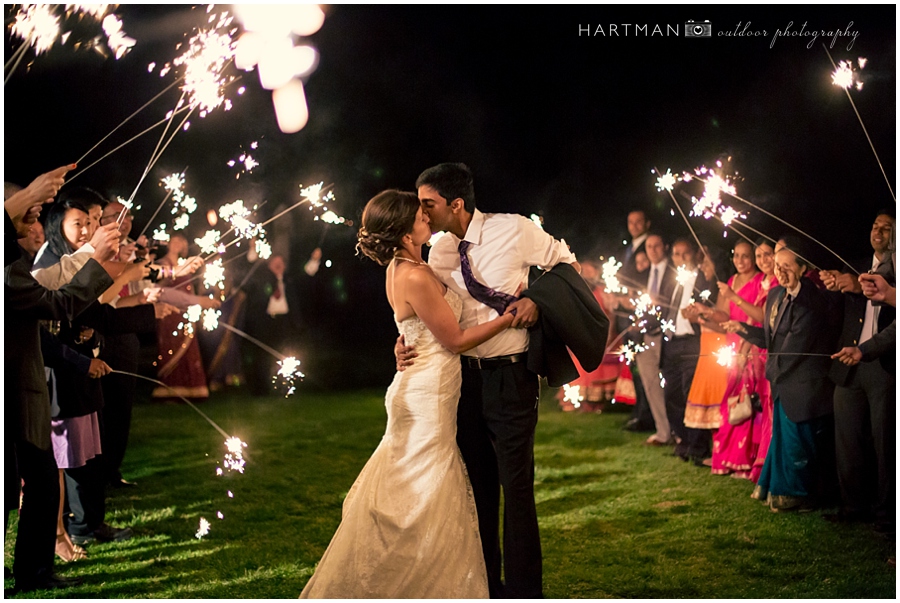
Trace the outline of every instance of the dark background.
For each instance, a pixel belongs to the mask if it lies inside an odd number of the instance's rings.
[[[830,50],[835,61],[866,56],[865,87],[852,95],[893,186],[896,182],[896,10],[894,6],[703,7],[381,7],[331,6],[322,29],[311,38],[322,58],[305,85],[311,121],[299,134],[279,133],[268,92],[260,87],[256,73],[243,73],[244,96],[227,93],[235,108],[191,120],[191,128],[177,136],[137,195],[136,229],[141,228],[162,198],[158,178],[188,167],[185,190],[200,202],[188,235],[205,233],[204,211],[237,199],[260,203],[263,218],[300,199],[298,184],[334,183],[336,212],[356,221],[366,200],[385,187],[411,189],[420,170],[443,161],[464,161],[474,170],[479,208],[489,212],[541,213],[547,231],[567,241],[582,259],[614,252],[626,237],[625,215],[634,206],[649,209],[655,226],[672,237],[689,233],[680,217],[670,217],[671,200],[655,191],[653,166],[680,172],[730,155],[741,176],[738,193],[805,230],[851,261],[869,254],[868,233],[876,209],[895,205],[845,93],[830,83],[832,68],[820,39],[807,49],[812,37],[779,38],[770,49],[774,32],[794,22],[792,30],[856,30],[859,35],[848,52],[849,37],[839,37]],[[173,80],[147,71],[148,62],[163,64],[176,56],[175,45],[206,18],[205,6],[120,6],[117,12],[138,46],[118,62],[89,51],[74,51],[72,41],[34,59],[31,52],[4,88],[4,179],[24,185],[38,174],[78,158],[116,125]],[[394,327],[383,291],[383,269],[354,256],[355,228],[331,226],[323,241],[322,226],[303,207],[271,226],[270,240],[290,247],[291,271],[302,284],[308,331],[304,361],[310,387],[386,384],[392,375]],[[151,132],[75,180],[111,195],[130,195],[159,137]],[[127,125],[82,165],[162,118],[179,97],[174,89]],[[238,180],[226,163],[257,140],[260,166]],[[721,225],[693,219],[702,242],[728,250],[735,236],[723,239]],[[333,264],[310,279],[300,269],[319,241]],[[680,25],[681,37],[634,36],[634,24]],[[788,229],[752,210],[747,223],[777,237]],[[710,39],[684,38],[684,22],[710,20]],[[718,36],[750,21],[749,31],[767,30],[763,37]],[[840,268],[839,262],[819,248],[809,258],[825,268]],[[607,36],[579,35],[579,27],[594,31],[601,24]],[[6,56],[21,43],[7,38]],[[611,35],[609,24],[618,24],[619,36]]]

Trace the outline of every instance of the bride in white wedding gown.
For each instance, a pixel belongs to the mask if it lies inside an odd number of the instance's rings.
[[[439,281],[421,257],[421,247],[432,235],[416,194],[389,190],[371,199],[364,210],[357,248],[380,265],[387,265],[386,289],[398,329],[419,356],[411,367],[397,373],[386,394],[387,425],[385,435],[350,490],[343,504],[341,523],[300,598],[488,598],[487,580],[473,495],[456,440],[456,420],[461,381],[459,354],[487,340],[508,327],[514,317],[510,314],[466,330],[459,329],[460,299]]]

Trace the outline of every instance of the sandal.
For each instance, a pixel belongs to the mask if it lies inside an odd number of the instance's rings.
[[[73,544],[66,534],[57,536],[56,551],[56,555],[62,562],[67,563],[87,559],[87,553],[85,549],[77,544]]]

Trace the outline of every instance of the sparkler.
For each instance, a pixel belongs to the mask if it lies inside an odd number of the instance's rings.
[[[617,350],[614,353],[619,355],[620,362],[624,362],[629,365],[633,363],[637,354],[647,350],[650,347],[643,344],[632,341],[629,341],[622,344],[622,346]]]
[[[698,245],[698,250],[702,250],[704,248],[684,212],[674,196],[672,189],[674,185],[671,178],[661,175],[658,169],[654,167],[652,173],[660,174],[660,177],[657,182],[657,187],[661,190],[666,190],[670,198],[683,219]],[[718,277],[714,268],[712,270],[717,281]],[[660,188],[661,181],[666,185]],[[667,168],[667,174],[669,174],[669,170]]]
[[[225,273],[223,263],[221,258],[218,258],[205,266],[203,281],[205,288],[209,289],[217,286],[220,290],[224,289],[224,285]]]
[[[221,316],[221,311],[213,308],[208,308],[203,311],[203,327],[205,331],[212,331],[218,328],[218,321]]]
[[[578,409],[581,405],[581,403],[585,398],[580,393],[580,385],[571,386],[568,384],[563,384],[564,392],[564,401],[572,404],[574,408]]]
[[[234,177],[238,180],[242,174],[252,173],[252,170],[261,164],[248,152],[244,151],[237,159],[228,160],[227,165],[230,167],[240,166],[239,171]],[[250,146],[252,150],[258,149],[258,142],[254,141]]]
[[[736,355],[736,351],[733,345],[721,346],[717,351],[713,353],[716,358],[718,364],[724,367],[728,367],[732,365]]]
[[[209,533],[210,525],[209,521],[202,517],[200,517],[199,522],[199,528],[195,535],[198,540],[205,536]]]
[[[893,189],[867,130],[851,96],[849,89],[856,81],[858,91],[862,89],[862,82],[855,78],[852,68],[852,62],[841,61],[839,66],[835,64],[833,59],[827,47],[823,43],[823,46],[835,70],[832,76],[833,84],[843,88],[861,126],[893,199],[896,203],[896,198]],[[860,69],[864,68],[867,62],[865,58],[859,58],[858,62]]]
[[[225,442],[227,452],[224,459],[223,464],[228,471],[236,471],[239,473],[244,473],[245,462],[243,455],[243,448],[247,447],[246,443],[236,437],[229,437]]]
[[[616,261],[615,257],[610,257],[602,266],[602,279],[605,284],[605,290],[609,293],[616,293],[627,294],[628,288],[620,284],[617,274],[619,270],[622,266],[621,262]]]
[[[293,357],[286,356],[262,342],[226,322],[224,322],[219,325],[225,328],[253,343],[279,360],[280,369],[273,378],[273,382],[279,377],[283,378],[283,383],[289,387],[284,397],[287,397],[294,393],[295,389],[294,382],[299,379],[301,380],[306,376],[299,369],[300,361]]]

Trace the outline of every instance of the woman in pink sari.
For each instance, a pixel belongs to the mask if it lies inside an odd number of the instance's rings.
[[[758,350],[734,334],[727,334],[727,343],[738,352],[735,363],[729,368],[727,386],[720,405],[721,425],[713,437],[712,474],[718,475],[731,475],[737,478],[749,479],[756,455],[759,436],[754,437],[756,422],[752,417],[737,425],[729,424],[729,399],[755,393],[759,379],[763,378]],[[756,270],[753,245],[743,239],[734,245],[733,262],[737,272],[729,281],[727,285],[720,283],[720,303],[724,300],[728,305],[728,319],[755,325],[759,324],[746,310],[760,301],[760,291],[764,275]],[[720,309],[712,320],[723,321],[723,313]]]

